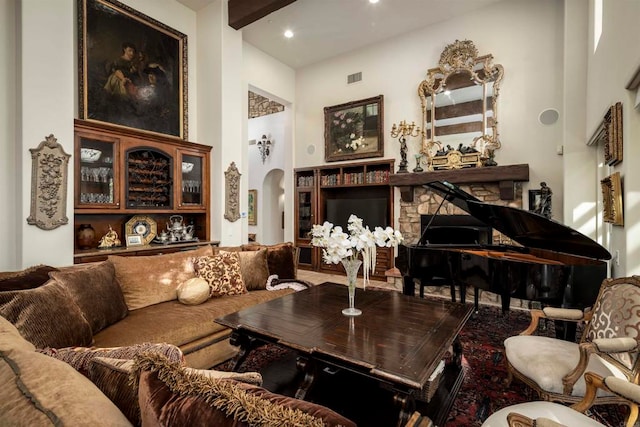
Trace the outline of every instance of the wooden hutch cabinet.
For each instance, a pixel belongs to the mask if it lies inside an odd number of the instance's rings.
[[[118,248],[97,251],[99,239],[108,232],[110,227],[117,232],[124,248],[127,234],[126,225],[135,216],[143,217],[154,225],[158,233],[166,228],[171,216],[183,219],[185,225],[192,225],[194,239],[188,242],[178,242],[174,245],[158,245],[155,251],[148,244],[136,251],[121,249],[123,255],[147,254],[172,252],[187,247],[189,242],[207,242],[210,237],[209,210],[209,167],[211,147],[182,140],[174,137],[148,133],[118,127],[106,124],[75,120],[75,166],[74,217],[76,230],[83,224],[89,224],[94,228],[96,237],[94,248],[84,250],[75,245],[75,263],[105,259],[108,254],[119,253]]]
[[[313,224],[322,224],[325,220],[337,224],[342,224],[346,233],[346,220],[351,213],[358,214],[371,229],[378,225],[393,226],[394,206],[393,187],[389,185],[389,177],[393,172],[394,160],[381,160],[369,162],[351,163],[295,169],[295,243],[300,249],[299,268],[334,274],[345,274],[341,264],[326,264],[322,259],[321,248],[312,247],[310,234]],[[394,257],[393,248],[383,248],[378,247],[377,251],[375,272],[370,277],[380,280],[385,280],[385,271],[393,267]]]

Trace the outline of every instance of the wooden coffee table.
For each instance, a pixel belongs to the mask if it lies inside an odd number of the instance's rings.
[[[340,311],[347,306],[347,287],[339,284],[325,283],[218,318],[216,322],[233,329],[231,343],[241,347],[235,362],[236,369],[255,343],[266,342],[276,343],[298,352],[298,367],[304,370],[305,376],[295,396],[304,399],[318,375],[320,369],[331,368],[345,369],[373,379],[382,386],[392,391],[394,403],[400,407],[398,425],[403,425],[416,407],[416,400],[425,401],[425,392],[431,385],[429,379],[452,346],[454,354],[445,369],[445,379],[441,381],[439,387],[422,412],[430,417],[436,425],[443,425],[465,373],[461,366],[461,347],[456,337],[474,310],[471,304],[454,303],[447,300],[428,300],[404,295],[398,292],[360,289],[356,291],[356,306],[364,312],[358,317],[345,317]]]

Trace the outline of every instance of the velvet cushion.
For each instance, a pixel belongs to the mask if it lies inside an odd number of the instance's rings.
[[[146,426],[158,426],[207,425],[219,427],[228,426],[238,427],[251,425],[270,426],[335,426],[356,427],[354,423],[328,408],[309,402],[272,393],[260,387],[227,379],[220,380],[206,379],[189,375],[177,365],[169,362],[160,355],[146,354],[135,358],[135,368],[139,373],[139,390],[138,394],[141,411],[142,424]]]
[[[35,346],[23,338],[15,326],[3,317],[0,316],[0,352],[9,352],[15,349],[31,351],[35,351]]]
[[[16,326],[22,336],[38,348],[52,347],[85,346],[92,345],[92,332],[91,327],[83,315],[79,307],[74,303],[71,295],[65,287],[51,278],[45,285],[32,289],[0,292],[0,314]]]
[[[267,249],[265,248],[256,251],[241,251],[237,252],[239,258],[241,275],[244,283],[248,291],[262,289],[266,289],[266,283],[269,276],[269,270],[267,262]],[[220,253],[224,253],[226,251],[220,251]]]
[[[58,269],[54,267],[45,265],[36,265],[20,271],[4,272],[0,272],[0,291],[30,289],[38,287],[45,283],[49,280],[49,272],[58,271]]]
[[[291,242],[287,242],[278,244],[266,246],[267,252],[267,262],[270,275],[278,275],[279,280],[286,279],[296,279],[297,249]],[[256,251],[266,247],[262,245],[242,245],[242,249],[246,251]]]
[[[180,349],[174,345],[163,343],[146,343],[129,346],[106,348],[96,348],[76,347],[57,349],[43,349],[39,352],[67,363],[77,371],[91,380],[122,412],[133,425],[140,425],[140,411],[138,406],[136,389],[129,382],[129,370],[125,371],[110,364],[96,364],[95,361],[105,358],[109,360],[129,360],[142,353],[149,352],[161,354],[169,360],[183,365],[184,357]]]
[[[197,276],[207,280],[210,288],[210,297],[216,297],[226,295],[231,295],[242,294],[247,292],[241,273],[238,252],[231,252],[221,251],[217,255],[197,257],[194,261],[194,265]]]
[[[116,277],[122,289],[126,304],[129,310],[135,310],[158,303],[177,299],[177,287],[183,282],[195,276],[193,265],[193,258],[212,254],[211,246],[207,245],[197,249],[172,253],[163,255],[130,257],[120,256],[109,256],[108,261],[112,262],[115,268]]]
[[[8,352],[0,351],[0,426],[73,426],[77,425],[98,426],[130,426],[131,424],[112,402],[88,379],[79,374],[71,367],[65,363],[36,352],[20,349],[14,349]]]
[[[115,271],[112,263],[102,262],[86,268],[72,269],[51,273],[51,277],[65,286],[89,323],[94,334],[108,326],[124,318],[127,314],[127,309],[121,289],[115,278]]]

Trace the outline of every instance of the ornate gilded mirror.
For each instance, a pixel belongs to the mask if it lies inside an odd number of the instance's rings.
[[[491,53],[480,57],[474,43],[468,40],[457,41],[446,46],[441,55],[438,67],[427,70],[427,78],[420,83],[418,93],[421,101],[423,134],[421,151],[426,157],[428,170],[449,169],[496,165],[493,152],[501,146],[498,131],[497,101],[500,83],[503,76],[503,65],[492,63],[493,59]]]

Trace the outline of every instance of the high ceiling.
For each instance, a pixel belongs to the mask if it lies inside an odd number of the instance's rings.
[[[368,0],[299,0],[241,29],[244,40],[266,53],[293,68],[299,68],[405,33],[473,11],[502,0],[381,0],[376,4],[370,4]],[[215,0],[177,0],[196,11]],[[286,39],[283,35],[284,29],[291,29],[296,35],[291,39]]]

